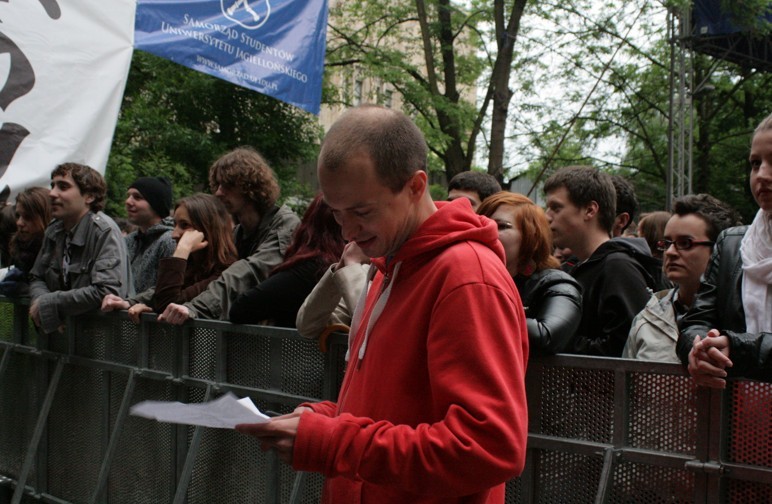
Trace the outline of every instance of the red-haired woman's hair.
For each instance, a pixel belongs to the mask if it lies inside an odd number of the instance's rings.
[[[345,244],[340,226],[334,218],[332,210],[323,200],[320,193],[310,203],[299,225],[293,235],[293,239],[286,251],[284,262],[273,269],[272,274],[289,268],[301,261],[318,258],[325,267],[335,262],[340,258]]]
[[[500,205],[508,205],[515,208],[514,224],[521,233],[521,241],[519,255],[520,263],[517,271],[523,271],[525,266],[533,259],[536,271],[547,269],[554,269],[559,267],[559,261],[552,255],[553,249],[552,234],[544,211],[524,195],[502,191],[487,197],[478,208],[477,213],[490,218]]]

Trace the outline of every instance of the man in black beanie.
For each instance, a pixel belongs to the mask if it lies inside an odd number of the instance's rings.
[[[129,186],[125,203],[129,222],[139,228],[125,237],[136,293],[155,287],[158,261],[173,254],[176,245],[172,237],[173,221],[169,216],[172,203],[172,183],[164,177],[140,177]]]

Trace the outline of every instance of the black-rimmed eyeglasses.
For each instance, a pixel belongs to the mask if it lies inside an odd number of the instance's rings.
[[[675,245],[676,250],[682,251],[691,249],[693,247],[699,245],[710,246],[714,245],[714,241],[696,241],[688,237],[680,237],[673,241],[664,239],[657,241],[656,246],[657,250],[663,252],[667,250],[671,245]]]

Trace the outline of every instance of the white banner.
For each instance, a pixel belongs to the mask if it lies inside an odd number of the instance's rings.
[[[0,0],[0,191],[10,190],[12,199],[18,192],[29,186],[49,186],[51,171],[62,162],[76,162],[86,164],[104,173],[132,55],[134,24],[135,0]]]

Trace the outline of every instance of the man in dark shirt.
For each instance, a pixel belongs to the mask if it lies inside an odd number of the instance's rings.
[[[569,247],[580,261],[570,272],[583,288],[582,320],[571,353],[616,357],[621,356],[633,319],[645,306],[656,283],[655,278],[640,261],[631,247],[610,238],[616,215],[616,192],[610,176],[593,168],[577,166],[561,169],[547,180],[544,188],[547,198],[547,214],[556,247]]]

